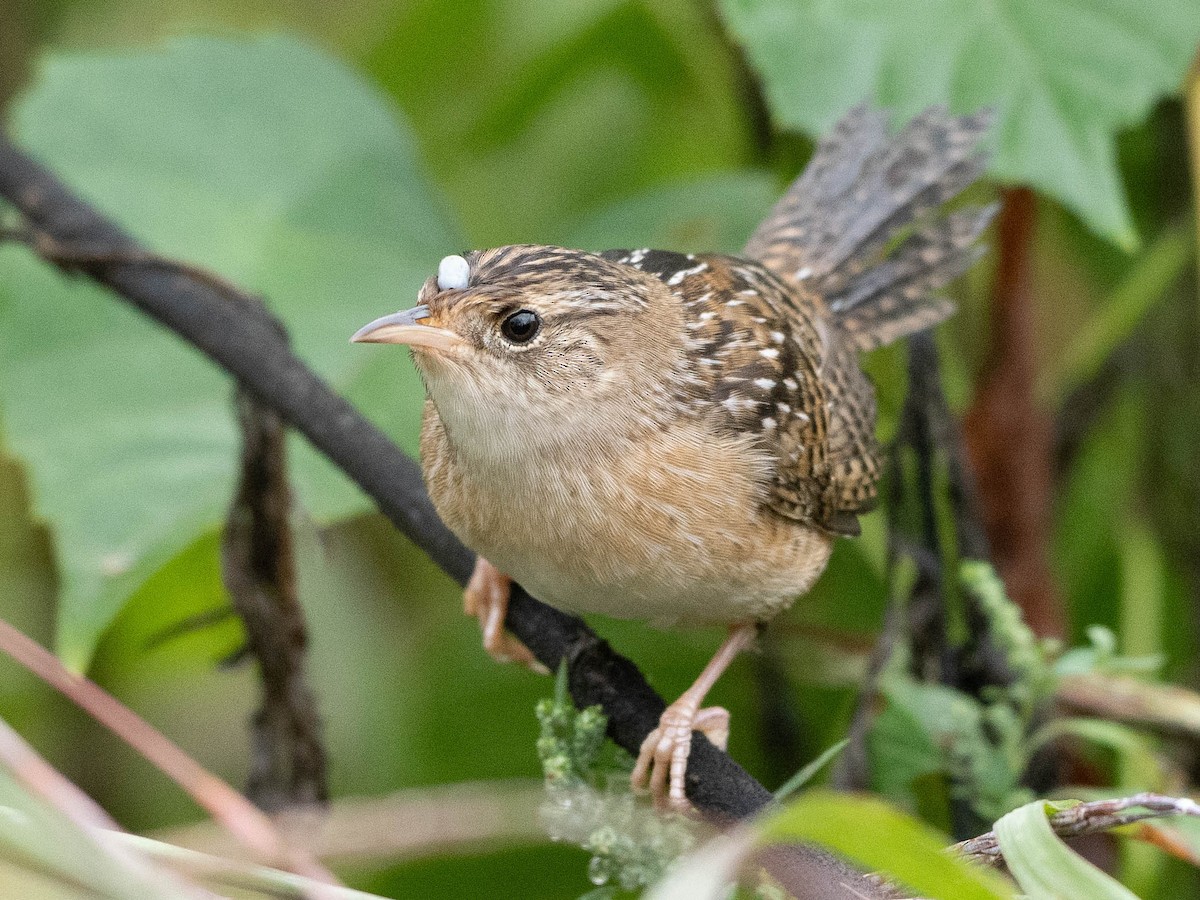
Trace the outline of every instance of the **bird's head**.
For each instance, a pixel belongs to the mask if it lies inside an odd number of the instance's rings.
[[[680,358],[681,313],[662,281],[635,268],[596,254],[550,246],[518,245],[443,258],[436,276],[424,282],[415,308],[379,318],[356,332],[352,341],[408,345],[447,430],[455,444],[484,442],[501,454],[511,448],[504,434],[516,434],[525,445],[587,439],[587,434],[619,426],[622,417],[649,417]]]

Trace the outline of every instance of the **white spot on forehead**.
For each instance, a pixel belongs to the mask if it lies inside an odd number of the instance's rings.
[[[465,258],[459,255],[450,255],[443,258],[438,265],[437,284],[441,291],[467,289],[470,271],[469,264]]]
[[[760,355],[769,359],[774,359],[779,356],[780,352],[778,348],[770,347],[768,348],[764,348],[759,351]]]
[[[783,343],[785,339],[784,333],[779,331],[773,331],[769,333],[771,338],[775,343]]]
[[[765,390],[769,390],[775,387],[776,383],[773,379],[767,378],[758,378],[753,381],[755,385]]]
[[[796,276],[797,280],[802,280],[806,279],[812,275],[812,270],[810,266],[805,266],[797,271]]]
[[[788,377],[783,379],[783,383],[786,388],[790,390],[795,390],[797,387],[797,383],[792,377]]]
[[[776,428],[777,423],[775,419],[771,417],[765,417],[762,421],[764,429],[769,430]]]

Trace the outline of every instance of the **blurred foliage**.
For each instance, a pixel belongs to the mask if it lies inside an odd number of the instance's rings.
[[[369,373],[373,357],[332,338],[394,305],[398,286],[412,292],[443,248],[462,243],[444,208],[423,178],[408,136],[368,87],[338,65],[289,40],[257,39],[244,42],[176,40],[160,53],[129,57],[55,59],[43,66],[38,88],[13,111],[13,128],[23,142],[161,253],[192,260],[257,293],[287,299],[280,309],[296,345],[320,372],[368,409],[393,410],[386,423],[411,452],[419,422],[421,387],[407,363],[384,380]],[[37,513],[56,524],[61,574],[58,645],[68,662],[85,667],[95,641],[136,586],[222,516],[230,490],[237,431],[229,418],[226,383],[207,362],[131,310],[106,301],[102,290],[70,281],[9,248],[4,257],[0,378],[8,441],[31,466]],[[294,467],[301,502],[315,518],[325,521],[365,509],[364,500],[312,453],[299,452]],[[106,477],[85,477],[98,464]],[[35,295],[38,304],[13,301]]]
[[[834,117],[866,96],[908,115],[930,102],[998,108],[994,177],[1041,190],[1031,265],[1040,402],[1060,433],[1052,557],[1071,632],[1073,666],[1111,666],[1114,652],[1161,659],[1162,670],[1133,673],[1193,685],[1200,595],[1200,310],[1180,86],[1200,32],[1190,0],[1106,4],[780,0],[560,3],[549,0],[359,0],[339,6],[278,0],[0,0],[0,98],[30,72],[8,116],[20,140],[157,251],[193,262],[263,295],[288,324],[299,352],[410,451],[415,448],[420,388],[402,353],[347,348],[345,337],[367,318],[405,306],[442,254],[470,246],[538,240],[577,245],[736,250]],[[255,672],[218,666],[242,641],[219,580],[216,529],[229,501],[236,458],[230,384],[194,354],[96,289],[0,247],[0,615],[47,642],[235,784],[245,777]],[[299,441],[293,443],[301,588],[313,634],[312,676],[331,748],[335,797],[537,773],[535,704],[549,683],[488,661],[449,581],[378,519],[358,493]],[[741,659],[711,696],[733,712],[732,754],[773,788],[843,737],[888,594],[884,522],[867,517],[861,542],[840,542],[829,570],[809,597],[774,625],[762,657]],[[196,818],[195,807],[92,723],[0,660],[0,714],[131,829],[150,830]],[[355,885],[386,896],[560,898],[584,892],[588,855],[574,847],[550,846],[378,864],[350,874]],[[934,714],[952,709],[921,687],[910,703],[889,705],[872,742],[891,754],[875,768],[876,788],[944,828],[948,766]],[[1127,789],[1184,783],[1189,753],[1154,735],[1076,721],[1042,740],[1073,747],[1072,777]],[[894,811],[804,794],[793,822],[864,840],[919,864],[940,839]],[[639,624],[598,620],[597,627],[669,696],[688,685],[720,638],[709,633],[663,635]],[[986,362],[991,262],[953,288],[962,312],[940,335],[949,396],[961,410]],[[1117,873],[1145,897],[1180,897],[1200,892],[1196,873],[1143,847],[1121,856]],[[883,350],[867,362],[880,390],[881,436],[891,436],[905,388],[901,352]],[[997,761],[998,806],[1015,804],[1025,746]],[[256,33],[265,28],[305,34],[308,42]],[[173,37],[183,29],[226,37]]]
[[[539,701],[536,712],[540,727],[537,748],[545,779],[546,796],[541,815],[551,840],[575,843],[593,855],[588,866],[588,877],[599,889],[588,894],[589,900],[602,900],[650,886],[661,879],[668,866],[695,845],[698,824],[679,814],[659,815],[633,795],[629,780],[633,762],[629,755],[604,739],[607,721],[599,705],[577,711],[568,694],[566,661],[558,671],[554,697]]]
[[[812,134],[828,130],[847,107],[870,96],[907,118],[938,102],[960,112],[991,106],[997,113],[991,170],[999,179],[1032,185],[1065,203],[1098,232],[1131,251],[1139,242],[1115,160],[1114,131],[1141,122],[1156,99],[1177,89],[1193,57],[1200,34],[1200,21],[1190,0],[1121,0],[1082,7],[1039,0],[1021,0],[1000,5],[988,0],[924,0],[914,5],[878,0],[844,3],[833,0],[722,0],[721,7],[763,74],[768,97],[781,123]]]
[[[821,844],[864,866],[866,871],[886,873],[899,883],[917,892],[915,896],[953,900],[991,900],[1011,896],[1011,891],[998,875],[958,859],[945,852],[948,841],[927,825],[898,811],[875,798],[838,795],[825,791],[815,791],[800,797],[762,823],[760,841],[767,843],[806,841]]]

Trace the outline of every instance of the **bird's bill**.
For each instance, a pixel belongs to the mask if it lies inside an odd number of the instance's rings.
[[[456,349],[466,342],[453,331],[422,323],[430,314],[428,306],[422,305],[414,308],[378,318],[357,331],[349,340],[359,343],[388,343],[444,351]]]

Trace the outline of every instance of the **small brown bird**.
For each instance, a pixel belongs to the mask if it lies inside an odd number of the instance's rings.
[[[861,107],[851,112],[819,146],[810,165],[753,235],[740,257],[638,249],[593,253],[550,246],[517,245],[447,257],[419,292],[418,307],[368,323],[352,340],[409,345],[427,389],[420,454],[428,489],[443,520],[480,558],[466,593],[466,610],[481,619],[485,646],[495,657],[534,662],[528,650],[503,631],[511,575],[538,599],[564,610],[647,620],[658,625],[725,625],[730,635],[691,688],[669,707],[641,749],[632,781],[675,805],[685,805],[684,780],[693,727],[724,747],[729,713],[699,705],[722,672],[765,624],[809,589],[826,566],[836,536],[859,534],[858,515],[874,507],[880,468],[874,391],[856,355],[942,321],[953,307],[934,292],[965,271],[981,252],[976,240],[995,210],[969,207],[943,216],[937,209],[977,179],[985,161],[976,148],[989,116],[952,117],[943,109],[931,108],[890,138],[884,116]]]

